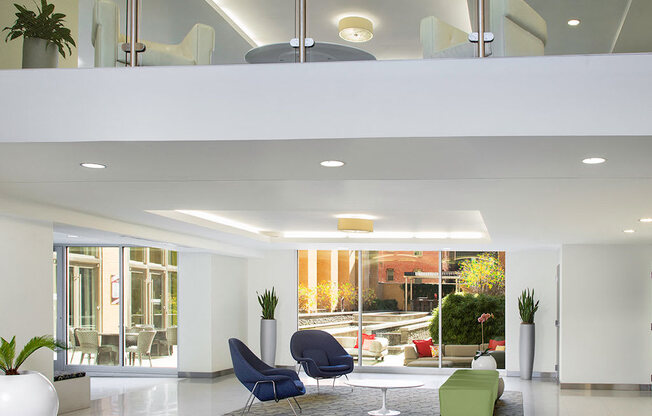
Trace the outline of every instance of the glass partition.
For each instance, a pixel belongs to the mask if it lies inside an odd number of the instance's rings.
[[[299,36],[299,0],[137,0],[139,20],[139,66],[196,65],[297,62],[297,44],[290,46],[290,40]],[[467,58],[477,56],[476,44],[469,41],[469,35],[477,31],[478,0],[415,0],[408,2],[389,0],[362,1],[352,0],[307,0],[306,7],[307,62],[363,60],[381,60]],[[485,0],[485,30],[488,34],[485,54],[490,57],[529,56],[575,54],[643,53],[652,51],[651,32],[647,23],[652,17],[652,10],[646,1],[598,0],[591,2],[566,2],[559,0]],[[56,15],[67,41],[47,48],[30,23],[30,12],[40,13],[41,1],[18,1],[19,9],[11,1],[0,2],[0,27],[11,28],[3,32],[8,41],[0,43],[0,69],[16,69],[25,67],[70,68],[125,67],[130,55],[122,49],[128,41],[128,16],[132,9],[130,0],[48,0],[47,12],[50,19]],[[16,12],[21,15],[21,23],[11,30],[17,20]]]
[[[178,352],[177,347],[177,289],[178,285],[177,252],[168,250],[145,247],[66,247],[66,318],[68,338],[67,365],[72,366],[84,365],[97,366],[116,366],[168,368],[176,368]]]
[[[105,365],[115,366],[119,364],[120,305],[119,290],[116,294],[113,286],[114,282],[119,281],[119,249],[115,247],[68,247],[67,252],[67,287],[68,309],[67,313],[68,337],[68,364]]]
[[[358,329],[358,273],[357,252],[349,250],[299,250],[298,255],[298,290],[299,330],[316,329],[325,331],[333,335],[349,353],[353,355]]]
[[[377,366],[411,367],[438,366],[438,360],[431,359],[415,361],[415,347],[414,340],[427,340],[431,338],[432,312],[437,303],[439,279],[439,251],[362,251],[363,263],[363,338],[367,338],[363,344],[363,364]]]
[[[487,350],[496,359],[498,369],[504,369],[505,353],[504,303],[505,299],[505,252],[451,251],[394,251],[298,250],[298,272],[299,330],[320,329],[333,335],[358,363],[360,351],[363,359],[358,365],[383,367],[438,368],[446,367],[469,368],[477,352]],[[362,344],[358,339],[358,327],[362,324]],[[477,319],[486,314],[481,322]],[[361,270],[360,279],[356,270]]]
[[[124,284],[125,302],[124,313],[125,365],[130,366],[161,367],[177,367],[177,253],[157,248],[124,247],[124,258],[128,259],[124,264]]]

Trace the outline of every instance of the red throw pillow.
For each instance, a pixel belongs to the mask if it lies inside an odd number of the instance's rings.
[[[490,339],[488,347],[489,350],[494,351],[498,345],[505,346],[505,340],[501,341]]]
[[[366,340],[375,340],[375,334],[370,334],[370,335],[362,333],[363,345],[363,350],[364,348],[364,344]],[[359,339],[356,339],[356,343],[354,348],[358,348],[358,343]]]
[[[427,340],[413,340],[413,344],[414,343],[418,353],[419,357],[432,357],[432,351],[430,347],[434,345],[431,338]]]

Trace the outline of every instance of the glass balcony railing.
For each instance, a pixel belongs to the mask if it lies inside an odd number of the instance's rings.
[[[243,64],[248,63],[299,63],[299,34],[305,29],[307,62],[457,58],[470,58],[478,55],[477,45],[469,40],[469,35],[477,31],[478,0],[307,0],[305,10],[300,0],[136,0],[138,5],[138,66]],[[582,1],[543,0],[485,0],[485,30],[487,35],[486,56],[493,57],[580,54],[641,53],[652,52],[652,34],[647,25],[652,13],[649,0],[604,0]],[[127,66],[131,54],[124,50],[130,44],[131,0],[18,0],[18,7],[8,1],[0,2],[0,22],[6,42],[0,42],[0,69],[12,69],[37,67],[84,68]],[[43,13],[57,29],[45,30],[34,22]]]

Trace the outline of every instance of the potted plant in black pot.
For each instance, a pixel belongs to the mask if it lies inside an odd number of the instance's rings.
[[[0,402],[0,415],[32,415],[57,416],[59,403],[57,394],[51,382],[40,373],[32,371],[18,371],[22,364],[35,352],[42,348],[47,348],[53,350],[60,348],[67,348],[49,336],[43,336],[35,337],[28,341],[16,357],[16,343],[15,336],[9,342],[0,337],[0,372],[5,374],[0,376],[0,391],[2,395]]]
[[[15,25],[2,29],[9,32],[5,38],[6,42],[23,36],[23,51],[22,68],[56,68],[58,64],[58,58],[59,54],[65,58],[67,49],[69,56],[72,52],[72,47],[76,46],[70,30],[64,26],[65,15],[61,13],[54,13],[55,5],[47,3],[47,0],[41,0],[41,6],[36,6],[37,12],[30,10],[24,6],[13,4],[17,8]]]
[[[535,330],[534,317],[539,305],[539,301],[534,301],[534,290],[524,290],[518,300],[519,311],[521,319],[519,339],[519,354],[520,378],[526,380],[530,380],[532,376],[535,348]]]

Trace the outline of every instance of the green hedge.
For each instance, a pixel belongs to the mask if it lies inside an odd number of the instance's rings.
[[[477,319],[484,313],[492,313],[496,316],[484,323],[484,339],[487,344],[491,338],[503,340],[505,335],[505,297],[481,294],[457,294],[453,293],[444,297],[442,303],[442,344],[456,344],[465,345],[481,343],[481,326]],[[429,329],[433,340],[438,340],[438,331],[439,309],[435,307]]]

